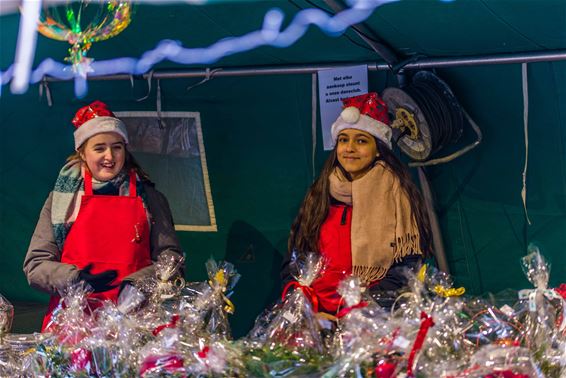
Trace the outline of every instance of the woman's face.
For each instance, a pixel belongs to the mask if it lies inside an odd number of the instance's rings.
[[[365,131],[354,129],[345,129],[339,133],[337,140],[337,157],[339,162],[342,166],[351,176],[353,180],[362,177],[369,169],[377,154],[377,147],[376,142],[373,136]]]
[[[108,132],[94,135],[85,142],[84,148],[80,153],[81,158],[84,160],[93,177],[99,181],[108,181],[114,178],[121,170],[125,164],[126,152],[124,139],[119,134]]]

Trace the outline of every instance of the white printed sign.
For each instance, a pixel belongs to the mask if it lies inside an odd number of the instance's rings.
[[[331,136],[331,126],[339,115],[342,109],[342,99],[367,93],[368,89],[367,69],[367,65],[359,65],[334,69],[322,70],[318,72],[318,83],[320,115],[322,131],[324,150],[330,150],[335,146]]]

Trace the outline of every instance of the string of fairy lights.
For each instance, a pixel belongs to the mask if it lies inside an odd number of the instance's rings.
[[[25,93],[30,85],[37,83],[47,76],[62,80],[74,80],[76,97],[83,97],[87,92],[87,77],[121,74],[140,75],[150,71],[158,64],[166,60],[183,65],[211,64],[225,57],[265,46],[284,48],[292,45],[304,36],[310,26],[315,26],[329,36],[340,36],[349,26],[363,22],[380,6],[398,0],[347,0],[348,8],[331,16],[319,8],[307,8],[296,13],[291,22],[282,30],[285,15],[278,7],[266,11],[261,28],[240,36],[223,38],[205,48],[186,48],[180,42],[172,40],[163,40],[154,48],[145,52],[140,58],[122,57],[113,59],[88,62],[88,67],[78,70],[71,65],[59,62],[51,58],[44,59],[36,68],[31,67],[34,59],[37,37],[37,26],[42,7],[42,0],[23,0],[21,8],[21,20],[14,63],[4,71],[0,71],[0,96],[3,85],[10,83],[11,92],[17,94]]]

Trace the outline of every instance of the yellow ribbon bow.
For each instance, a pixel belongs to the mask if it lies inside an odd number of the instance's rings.
[[[209,283],[211,287],[221,287],[221,295],[223,299],[226,304],[223,308],[224,311],[232,315],[235,311],[235,306],[231,300],[224,294],[224,292],[228,283],[223,270],[219,269],[216,273],[212,283],[209,279]]]
[[[446,288],[441,285],[436,285],[434,288],[434,292],[440,296],[445,297],[449,297],[460,296],[464,294],[465,293],[465,289],[464,287],[456,288]]]

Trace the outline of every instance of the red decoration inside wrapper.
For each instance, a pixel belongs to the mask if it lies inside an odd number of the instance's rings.
[[[178,372],[183,369],[184,364],[184,360],[180,357],[175,355],[161,356],[154,355],[150,355],[145,359],[141,365],[140,370],[140,376],[142,376],[147,372],[153,372],[157,370],[168,373],[174,373]]]
[[[77,348],[71,352],[71,363],[73,371],[85,371],[89,373],[91,372],[92,360],[92,352],[86,349],[82,348]]]

